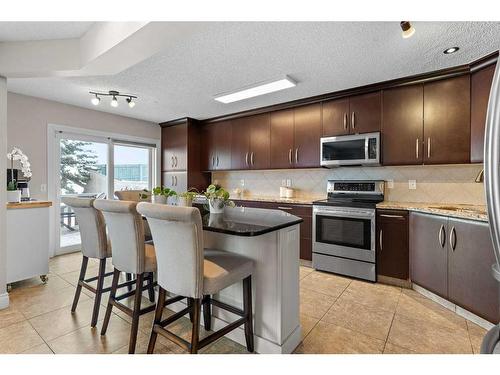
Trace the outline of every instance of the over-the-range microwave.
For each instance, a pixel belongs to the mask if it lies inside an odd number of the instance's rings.
[[[321,138],[320,142],[320,154],[321,166],[328,167],[334,167],[348,165],[380,165],[380,131],[371,133],[348,135]]]

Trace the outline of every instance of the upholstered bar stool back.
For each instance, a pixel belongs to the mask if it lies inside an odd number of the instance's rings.
[[[136,208],[137,203],[130,201],[104,200],[96,200],[93,205],[102,212],[108,229],[108,234],[112,245],[114,249],[112,260],[113,266],[123,272],[138,274],[156,271],[156,263],[153,246],[149,244],[144,244],[144,230],[142,217],[137,213]]]
[[[75,216],[78,222],[81,239],[81,250],[83,255],[89,258],[103,259],[111,256],[111,252],[108,243],[106,233],[106,228],[103,216],[101,212],[94,208],[93,204],[96,199],[69,197],[63,197],[62,202],[71,208],[75,212]]]
[[[147,218],[154,237],[157,260],[162,265],[158,269],[157,278],[158,284],[174,294],[192,298],[199,298],[203,296],[204,259],[203,230],[200,212],[197,208],[147,204],[140,204],[140,210]]]

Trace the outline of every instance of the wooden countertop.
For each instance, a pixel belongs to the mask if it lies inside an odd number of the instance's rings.
[[[7,203],[6,207],[8,208],[6,209],[25,209],[38,208],[51,207],[53,202],[49,201],[25,201],[27,202],[13,203]]]

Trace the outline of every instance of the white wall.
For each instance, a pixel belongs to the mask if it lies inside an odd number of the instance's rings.
[[[6,262],[6,190],[5,186],[6,182],[6,176],[7,160],[6,156],[7,150],[7,89],[6,80],[4,77],[0,77],[0,180],[4,184],[0,190],[0,309],[4,308],[8,306],[8,296],[6,293],[6,270],[5,266]]]
[[[161,129],[158,124],[92,110],[38,98],[11,93],[8,93],[7,110],[7,130],[8,148],[19,146],[30,159],[33,175],[30,185],[31,197],[38,199],[47,199],[47,192],[41,192],[41,184],[47,184],[48,179],[47,172],[47,124],[53,124],[95,130],[112,133],[121,134],[145,138],[161,139]]]

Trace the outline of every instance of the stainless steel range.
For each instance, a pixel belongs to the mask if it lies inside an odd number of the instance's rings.
[[[375,229],[375,205],[384,200],[384,181],[351,181],[329,180],[327,187],[328,198],[325,200],[313,202],[313,251],[312,262],[315,269],[354,277],[376,282]]]

